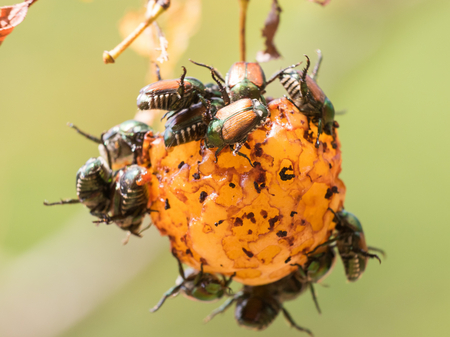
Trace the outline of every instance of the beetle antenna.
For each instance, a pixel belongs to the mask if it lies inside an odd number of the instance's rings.
[[[161,81],[162,80],[160,72],[160,68],[158,64],[155,62],[151,62],[155,65],[156,71],[155,69],[157,79],[159,80],[157,81]]]
[[[60,205],[71,204],[75,204],[80,203],[80,200],[78,199],[70,199],[62,200],[62,199],[58,202],[56,202],[50,203],[45,200],[43,204],[46,206]]]
[[[68,126],[76,130],[76,132],[80,134],[90,140],[96,143],[101,144],[103,144],[102,143],[101,139],[98,138],[82,131],[77,127],[73,124],[71,123],[67,123]]]

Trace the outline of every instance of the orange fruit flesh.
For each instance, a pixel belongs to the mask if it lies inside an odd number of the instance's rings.
[[[151,213],[152,221],[162,234],[169,237],[173,251],[182,262],[199,270],[202,263],[205,272],[231,275],[236,272],[234,280],[249,285],[259,285],[274,282],[298,268],[290,265],[295,263],[303,265],[307,259],[306,254],[328,239],[334,227],[333,214],[328,208],[337,211],[341,209],[345,198],[345,186],[338,176],[341,169],[340,139],[335,140],[335,149],[332,145],[333,137],[323,133],[320,137],[321,144],[318,150],[314,145],[318,129],[286,99],[276,99],[268,105],[271,115],[266,124],[249,135],[247,143],[241,150],[256,165],[252,168],[247,159],[233,154],[229,147],[221,150],[215,163],[215,149],[202,149],[200,142],[192,142],[166,150],[162,137],[155,137],[144,156],[149,157],[152,165],[145,178],[151,191],[151,209],[159,211]]]

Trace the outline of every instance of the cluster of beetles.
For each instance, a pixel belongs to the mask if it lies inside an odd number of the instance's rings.
[[[215,159],[225,147],[230,147],[234,154],[249,158],[239,151],[250,133],[266,122],[270,114],[264,94],[267,85],[278,78],[286,90],[288,99],[319,128],[315,146],[320,146],[319,137],[322,132],[333,136],[338,125],[334,119],[335,111],[331,102],[316,83],[322,57],[319,50],[318,62],[309,75],[310,61],[306,56],[306,67],[299,71],[294,69],[298,64],[285,68],[267,80],[259,63],[241,62],[234,63],[225,78],[213,67],[192,61],[194,64],[208,68],[215,83],[204,84],[196,78],[186,77],[186,68],[180,78],[169,80],[159,80],[142,88],[137,99],[137,105],[140,110],[166,110],[164,135],[157,134],[146,124],[132,119],[110,129],[99,137],[92,136],[71,125],[78,133],[99,144],[101,156],[89,159],[78,171],[76,177],[76,188],[77,198],[52,203],[44,202],[45,206],[80,203],[89,208],[91,214],[97,218],[96,223],[113,223],[127,232],[127,239],[132,234],[140,237],[143,230],[143,218],[150,213],[148,191],[141,181],[146,169],[152,163],[145,162],[142,150],[145,139],[163,136],[166,149],[193,141],[202,141],[203,147],[216,148]],[[224,311],[235,303],[235,317],[239,325],[258,330],[266,328],[281,311],[291,326],[312,335],[311,331],[296,324],[283,305],[284,301],[293,300],[309,288],[318,311],[320,312],[313,285],[323,279],[333,267],[336,257],[335,248],[343,261],[347,280],[356,281],[364,272],[369,258],[381,259],[375,254],[370,254],[369,249],[383,253],[380,249],[367,246],[360,221],[352,213],[342,210],[334,213],[335,231],[328,241],[320,245],[308,254],[308,262],[289,275],[273,283],[255,286],[244,285],[242,289],[234,294],[229,287],[233,277],[219,276],[190,268],[185,271],[177,257],[180,275],[175,286],[167,291],[161,300],[151,311],[157,311],[167,298],[181,293],[192,299],[204,301],[212,301],[227,296],[228,300],[210,315],[207,320]]]

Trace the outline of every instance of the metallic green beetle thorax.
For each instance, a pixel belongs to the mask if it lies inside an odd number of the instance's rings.
[[[224,143],[223,139],[222,138],[222,133],[223,121],[221,120],[213,120],[209,125],[207,131],[206,146],[209,148],[219,147],[219,148],[223,147]]]
[[[229,91],[231,101],[233,102],[243,98],[248,98],[261,100],[262,96],[261,94],[261,90],[255,85],[247,79],[245,79],[230,89],[230,93]]]

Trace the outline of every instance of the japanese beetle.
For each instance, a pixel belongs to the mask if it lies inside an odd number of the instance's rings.
[[[309,288],[311,292],[314,303],[318,312],[321,313],[320,307],[318,303],[313,284],[321,281],[330,273],[334,266],[336,258],[333,248],[328,246],[325,251],[309,256],[308,260],[304,268],[296,263],[298,270],[292,274],[294,279],[291,283],[295,285],[294,280],[298,282],[299,282],[304,289]],[[285,287],[282,292],[282,300],[288,300],[293,299],[298,296],[299,291],[294,287]]]
[[[319,58],[311,76],[307,74],[310,64],[309,57],[305,55],[307,62],[306,67],[300,72],[290,69],[282,71],[278,74],[280,81],[288,93],[289,97],[299,110],[307,116],[311,117],[313,121],[318,123],[318,134],[315,147],[319,147],[319,137],[322,131],[329,135],[333,135],[336,124],[334,120],[335,114],[334,106],[316,82],[322,58],[320,50],[318,52]]]
[[[227,105],[231,102],[232,103],[244,98],[247,98],[259,100],[262,104],[266,105],[266,101],[263,95],[265,92],[265,87],[277,78],[277,76],[273,76],[267,82],[266,80],[264,72],[258,63],[250,62],[237,62],[233,64],[227,74],[224,80],[222,76],[214,67],[210,66],[190,60],[194,64],[210,69],[212,77],[216,81],[218,89],[221,91],[225,104]],[[286,70],[298,66],[300,63],[281,70],[277,75]],[[225,87],[224,89],[220,81],[225,83]]]
[[[335,229],[337,233],[333,238],[318,246],[311,252],[308,254],[310,255],[314,254],[320,247],[327,246],[335,242],[340,256],[343,262],[346,276],[349,281],[353,282],[359,279],[365,270],[369,258],[375,258],[381,263],[380,258],[375,254],[369,254],[369,250],[380,252],[384,257],[385,255],[383,250],[376,248],[367,246],[362,226],[360,222],[356,216],[349,212],[342,210],[336,213],[332,209],[328,208],[335,216],[334,220],[336,223]]]
[[[231,67],[226,76],[225,81],[226,88],[230,98],[231,102],[235,102],[243,98],[248,98],[260,100],[264,104],[266,104],[264,97],[262,95],[267,84],[264,72],[258,63],[242,62],[236,62]]]
[[[207,125],[204,121],[205,115],[207,112],[207,108],[201,103],[197,103],[186,109],[184,109],[169,117],[165,125],[164,140],[166,148],[168,148],[204,138],[206,133]],[[225,105],[221,98],[211,98],[210,103],[211,107],[209,110],[211,117],[214,117],[217,111]]]
[[[256,99],[245,98],[230,104],[224,107],[217,112],[214,118],[208,125],[205,141],[207,148],[218,148],[215,154],[217,159],[218,153],[226,146],[235,144],[234,153],[236,154],[247,139],[248,135],[255,129],[262,125],[266,120],[270,113],[266,106]]]
[[[365,270],[369,258],[376,258],[381,263],[380,258],[375,254],[370,254],[367,250],[376,250],[384,254],[382,250],[374,248],[370,248],[367,246],[362,226],[360,222],[356,216],[349,212],[343,210],[336,213],[335,217],[337,220],[336,229],[338,233],[336,239],[336,243],[339,254],[343,262],[346,276],[349,281],[353,282],[359,279]]]
[[[113,194],[113,202],[109,214],[103,214],[102,218],[94,223],[104,223],[108,224],[114,222],[120,228],[127,231],[127,236],[123,243],[126,244],[130,235],[132,234],[141,238],[141,232],[149,227],[142,229],[141,225],[145,215],[152,211],[148,208],[149,196],[147,186],[142,181],[142,176],[147,170],[137,165],[130,165],[116,172],[114,189]]]
[[[282,293],[284,288],[289,288],[298,295],[304,291],[305,287],[302,286],[302,283],[298,283],[295,274],[291,274],[273,283],[257,286],[250,286],[246,285],[237,293],[233,297],[229,299],[221,306],[212,312],[205,320],[207,322],[218,314],[223,312],[236,302],[235,314],[235,318],[238,324],[243,327],[255,330],[262,330],[268,327],[278,315],[281,310],[285,318],[291,326],[312,336],[312,332],[308,329],[302,327],[296,324],[288,312],[283,306],[283,300]]]
[[[99,217],[103,217],[109,210],[111,202],[111,194],[110,194],[113,178],[112,172],[105,161],[101,156],[97,158],[90,158],[78,171],[76,177],[76,187],[77,199],[68,199],[53,203],[44,202],[45,206],[59,205],[80,203],[89,208],[92,215]]]
[[[204,301],[209,301],[207,302],[215,301],[221,298],[225,295],[234,276],[234,273],[228,280],[222,275],[222,280],[217,277],[216,275],[203,272],[203,263],[200,271],[190,268],[185,272],[179,259],[174,255],[177,260],[180,274],[176,281],[176,285],[168,290],[154,308],[150,309],[151,312],[156,312],[164,303],[167,298],[173,296],[177,296],[180,292],[186,297],[193,300]]]
[[[134,120],[128,120],[114,127],[102,134],[100,138],[93,136],[82,131],[72,124],[70,122],[69,126],[75,129],[78,133],[99,144],[99,151],[102,156],[107,159],[111,168],[117,169],[136,162],[136,159],[141,149],[144,137],[149,132],[153,132],[152,128],[147,124]]]
[[[207,91],[205,91],[205,87],[202,82],[195,78],[191,77],[186,77],[186,70],[183,66],[183,73],[180,79],[165,80],[161,80],[148,85],[141,89],[137,99],[137,105],[140,110],[158,109],[165,110],[179,110],[187,108],[200,101],[206,106],[206,101],[204,96],[207,95]]]

